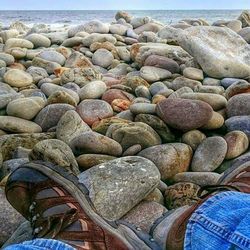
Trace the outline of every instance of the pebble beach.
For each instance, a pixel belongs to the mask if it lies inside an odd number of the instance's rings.
[[[210,22],[204,19],[186,19],[167,25],[148,16],[136,16],[124,11],[118,11],[111,23],[95,20],[72,26],[53,27],[47,24],[36,24],[28,25],[20,21],[16,21],[0,29],[0,222],[0,247],[32,239],[31,225],[11,207],[5,197],[4,188],[10,173],[25,163],[39,160],[53,163],[76,175],[89,191],[89,197],[98,214],[108,221],[124,220],[149,233],[156,220],[168,211],[195,204],[199,199],[199,189],[207,185],[216,185],[228,168],[241,166],[250,160],[249,144],[250,134],[250,11],[245,10],[236,19]]]

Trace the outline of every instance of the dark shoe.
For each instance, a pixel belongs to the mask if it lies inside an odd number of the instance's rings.
[[[167,212],[166,214],[157,220],[151,229],[150,233],[153,237],[163,249],[172,250],[182,250],[184,246],[184,241],[186,228],[189,219],[194,211],[206,200],[214,194],[223,191],[237,191],[246,193],[250,193],[250,162],[247,162],[242,165],[237,167],[233,167],[229,169],[224,174],[218,182],[218,185],[204,187],[199,191],[200,195],[202,194],[204,190],[209,192],[202,196],[200,196],[202,198],[194,205],[190,207],[182,207],[175,210]]]
[[[81,250],[87,249],[98,250],[119,250],[136,249],[141,250],[160,249],[154,240],[144,233],[124,222],[115,223],[107,222],[97,214],[92,206],[88,196],[88,192],[83,184],[79,183],[77,177],[67,172],[63,168],[42,162],[31,162],[23,165],[11,174],[6,185],[6,196],[8,200],[16,210],[20,212],[24,217],[30,221],[32,225],[34,238],[48,238],[57,239],[71,245],[75,248]]]

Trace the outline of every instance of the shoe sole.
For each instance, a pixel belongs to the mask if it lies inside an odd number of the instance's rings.
[[[137,234],[136,229],[133,229],[129,226],[130,231],[133,231],[132,237],[129,233],[129,235],[125,232],[130,240],[130,242],[126,239],[118,229],[119,225],[114,222],[107,221],[97,214],[88,195],[89,192],[83,183],[79,182],[78,178],[74,175],[61,167],[54,165],[50,163],[46,162],[34,161],[36,162],[31,162],[23,165],[20,167],[26,168],[30,168],[38,171],[42,173],[47,176],[51,179],[58,183],[74,197],[81,206],[84,211],[89,217],[93,222],[119,239],[129,249],[134,250],[136,249],[141,250],[160,249],[157,247],[150,247],[148,244],[150,244],[150,239],[146,245],[145,241],[145,237],[139,237],[140,233]],[[123,227],[126,225],[126,223],[123,223]],[[137,245],[141,245],[138,249]],[[130,244],[131,241],[135,244]],[[136,244],[137,241],[140,244]]]
[[[246,169],[246,168],[250,166],[250,161],[249,161],[247,162],[246,162],[239,166],[233,166],[228,169],[225,171],[223,176],[219,179],[217,184],[219,185],[223,185],[227,184],[230,180]]]

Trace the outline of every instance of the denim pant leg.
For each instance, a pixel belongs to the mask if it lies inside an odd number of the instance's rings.
[[[241,249],[246,250],[250,250],[250,195],[248,194],[237,192],[230,192],[222,192],[210,198],[201,205],[192,215],[188,223],[185,237],[184,248],[186,250],[236,250]]]
[[[22,243],[18,244],[11,245],[3,249],[6,250],[74,250],[74,248],[62,242],[56,240],[48,239],[37,239],[30,241],[26,241]]]

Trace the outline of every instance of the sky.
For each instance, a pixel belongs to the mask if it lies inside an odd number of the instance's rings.
[[[0,10],[67,10],[132,10],[144,10],[148,9],[153,10],[181,9],[181,10],[188,9],[250,9],[250,0],[0,0]]]

